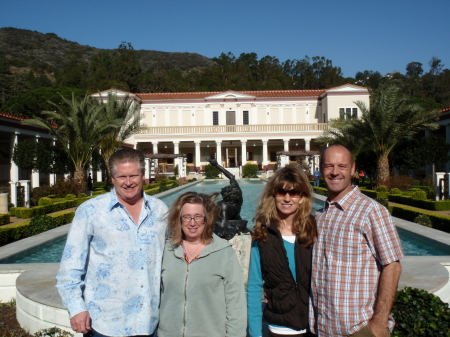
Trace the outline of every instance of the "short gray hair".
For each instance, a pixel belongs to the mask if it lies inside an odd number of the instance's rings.
[[[108,164],[111,176],[115,175],[117,167],[117,164],[121,163],[134,162],[138,163],[139,168],[143,175],[145,172],[145,159],[143,154],[141,151],[129,148],[124,148],[119,150],[112,154],[109,160]]]

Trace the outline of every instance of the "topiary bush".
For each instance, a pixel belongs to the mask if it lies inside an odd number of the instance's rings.
[[[415,217],[414,222],[421,225],[428,227],[432,227],[432,223],[430,218],[427,215],[423,214],[421,215],[417,215],[419,216]]]
[[[92,184],[94,190],[99,189],[105,189],[106,186],[105,183],[100,181],[101,182],[94,182],[93,185]]]
[[[407,337],[424,336],[428,337],[439,336],[449,336],[450,326],[450,309],[448,304],[443,302],[440,298],[423,290],[406,287],[398,292],[393,307],[393,314],[396,324],[392,336],[395,337]]]
[[[179,187],[179,182],[178,181],[174,181],[171,186],[171,188],[174,188]]]
[[[388,191],[386,186],[384,185],[379,185],[376,189],[375,191],[378,192],[386,192]]]
[[[249,178],[257,178],[258,168],[258,166],[253,164],[245,164],[243,168],[242,173],[244,177],[246,176]]]
[[[38,202],[38,206],[46,206],[51,205],[53,204],[53,200],[51,198],[45,197],[41,197],[43,198],[40,198]]]
[[[402,193],[402,191],[398,188],[393,188],[390,190],[390,194],[401,195]]]
[[[161,181],[161,183],[159,187],[158,193],[164,192],[170,189],[164,181]]]
[[[85,193],[79,193],[77,197],[78,198],[82,198],[87,197],[87,194]]]
[[[28,227],[28,235],[26,236],[32,236],[57,227],[56,220],[55,222],[54,218],[47,215],[39,215],[32,218]]]
[[[417,190],[419,191],[414,191],[413,195],[412,193],[412,198],[416,199],[423,200],[427,199],[427,194],[426,192],[422,190]]]
[[[65,197],[66,200],[72,200],[76,199],[76,195],[72,194],[67,194]]]
[[[213,179],[219,175],[220,171],[214,166],[209,164],[207,165],[206,165],[204,170],[206,178],[207,179]]]
[[[376,201],[383,205],[384,207],[388,208],[389,205],[387,200],[383,198],[378,198],[378,197],[374,199]]]

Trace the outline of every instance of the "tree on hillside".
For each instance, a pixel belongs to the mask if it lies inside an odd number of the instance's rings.
[[[116,93],[108,92],[107,101],[102,104],[104,108],[104,114],[102,117],[105,123],[112,125],[119,125],[119,127],[111,127],[110,131],[103,137],[99,144],[101,155],[106,165],[107,174],[109,181],[110,174],[108,166],[108,162],[110,157],[114,152],[122,147],[124,140],[140,130],[143,125],[141,125],[142,116],[138,111],[138,103],[132,99],[130,99],[128,95],[122,98],[118,97]]]
[[[364,141],[367,147],[371,148],[377,156],[378,163],[377,168],[377,172],[378,184],[385,184],[389,178],[389,163],[388,156],[398,142],[403,139],[411,137],[424,128],[434,129],[438,128],[436,122],[440,114],[440,110],[429,110],[424,108],[419,104],[411,104],[407,102],[407,98],[399,93],[399,88],[395,86],[387,86],[372,94],[369,107],[363,102],[359,101],[355,103],[362,112],[361,122],[358,126],[360,136]]]
[[[104,137],[110,132],[112,128],[120,128],[119,121],[111,121],[104,118],[104,106],[86,94],[83,99],[78,99],[73,92],[71,100],[61,96],[63,104],[50,103],[54,111],[43,111],[41,115],[36,115],[31,119],[25,120],[23,124],[41,127],[49,131],[50,134],[54,135],[67,152],[74,166],[74,179],[82,183],[85,179],[84,170],[91,159],[92,153]]]

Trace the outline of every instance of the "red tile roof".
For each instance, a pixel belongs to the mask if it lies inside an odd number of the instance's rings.
[[[317,97],[325,91],[324,89],[319,89],[315,90],[276,90],[254,91],[231,91],[238,93],[253,96],[260,98],[278,98],[301,97]],[[211,96],[222,94],[229,91],[216,91],[214,92],[189,92],[167,93],[137,93],[136,95],[140,98],[144,100],[163,100],[186,99],[204,99]]]
[[[25,120],[26,118],[13,115],[3,112],[0,112],[0,117],[2,117],[16,120],[21,121]]]

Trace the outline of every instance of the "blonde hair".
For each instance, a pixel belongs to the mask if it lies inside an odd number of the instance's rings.
[[[168,212],[168,221],[169,239],[173,245],[179,245],[182,239],[184,239],[184,234],[181,227],[181,218],[182,208],[186,203],[203,205],[205,217],[205,226],[200,238],[202,243],[208,243],[212,240],[213,229],[220,210],[220,208],[215,203],[218,193],[208,195],[191,191],[183,194],[173,203]]]
[[[294,165],[288,165],[275,173],[267,183],[260,199],[254,219],[253,219],[256,224],[252,232],[252,238],[258,242],[263,243],[267,241],[267,227],[273,222],[279,227],[281,221],[276,206],[275,198],[276,194],[279,189],[294,189],[302,192],[303,201],[300,205],[294,216],[292,230],[296,236],[296,240],[307,247],[311,246],[314,242],[317,235],[316,223],[314,218],[311,214],[313,201],[312,190],[310,183],[304,172]]]

